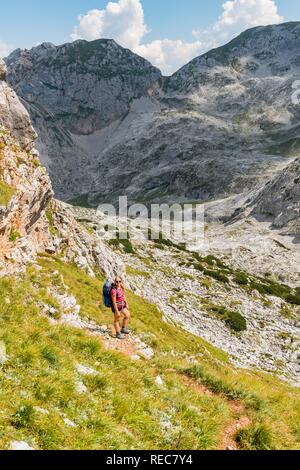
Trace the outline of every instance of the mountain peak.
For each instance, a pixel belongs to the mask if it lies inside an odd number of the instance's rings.
[[[286,65],[293,59],[292,54],[294,55],[294,61],[296,64],[300,53],[300,22],[290,22],[277,25],[261,26],[251,28],[243,32],[226,44],[217,48],[213,49],[194,59],[166,80],[166,86],[170,89],[177,89],[179,85],[186,82],[186,76],[194,76],[193,80],[188,80],[189,89],[196,87],[201,83],[204,75],[219,66],[232,66],[232,64],[241,65],[242,69],[251,71],[255,68],[259,68],[264,69],[265,73],[270,73],[276,76],[276,71],[268,69],[274,62],[281,63],[283,72],[286,72]]]

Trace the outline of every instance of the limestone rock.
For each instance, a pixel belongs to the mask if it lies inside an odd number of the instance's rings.
[[[8,361],[9,358],[8,357],[6,351],[5,343],[2,341],[0,341],[0,366],[4,364]]]
[[[79,426],[72,421],[67,418],[63,418],[65,419],[63,420],[66,426],[70,427],[71,428],[76,428]]]
[[[155,382],[158,387],[162,387],[164,384],[163,379],[159,376],[157,376]]]
[[[98,374],[99,373],[95,370],[89,367],[85,366],[81,364],[78,364],[76,367],[78,373],[82,375],[87,375],[94,376]]]
[[[22,104],[20,102],[14,91],[5,83],[6,73],[6,67],[1,58],[0,60],[0,125],[11,131],[13,136],[18,140],[22,148],[31,149],[37,136],[31,124],[29,115]]]
[[[84,394],[88,392],[88,390],[84,383],[82,381],[78,380],[75,383],[75,387],[78,394]]]
[[[35,449],[29,446],[26,442],[22,441],[13,441],[10,446],[10,450],[13,451],[34,451]]]
[[[300,159],[297,159],[276,177],[267,183],[263,190],[259,192],[258,196],[253,200],[251,205],[255,207],[252,210],[251,215],[262,216],[273,219],[272,224],[274,228],[280,229],[284,228],[292,233],[300,233]]]

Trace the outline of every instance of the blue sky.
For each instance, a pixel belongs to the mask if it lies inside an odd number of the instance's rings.
[[[212,47],[226,42],[247,27],[259,24],[277,23],[283,21],[300,20],[300,0],[254,0],[254,7],[249,9],[249,1],[245,0],[229,0],[232,9],[226,13],[223,6],[224,0],[112,0],[119,9],[112,13],[107,8],[108,0],[42,0],[11,0],[1,2],[0,29],[0,56],[13,48],[29,48],[41,42],[47,41],[59,44],[81,37],[85,39],[93,39],[97,37],[112,36],[121,44],[144,56],[161,68],[168,74],[193,57]],[[92,28],[90,22],[86,25],[87,18],[83,17],[82,25],[77,19],[80,14],[85,15],[91,10],[96,10],[95,16],[88,21],[93,21]],[[223,15],[223,20],[218,23],[218,19]],[[133,32],[133,37],[129,40],[130,33]]]

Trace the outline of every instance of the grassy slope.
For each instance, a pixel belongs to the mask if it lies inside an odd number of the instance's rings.
[[[232,419],[230,400],[239,399],[244,405],[252,424],[248,431],[238,434],[240,445],[245,448],[300,448],[300,392],[265,374],[234,369],[228,362],[226,355],[201,340],[163,321],[161,314],[154,306],[128,292],[133,318],[132,325],[135,332],[155,350],[154,360],[135,362],[120,353],[105,350],[100,340],[90,337],[86,332],[59,325],[52,325],[40,314],[41,302],[58,305],[46,290],[50,284],[63,291],[67,285],[69,294],[74,294],[82,308],[82,314],[103,324],[111,324],[111,313],[101,306],[102,279],[92,279],[73,265],[68,265],[54,257],[40,257],[41,272],[32,266],[20,280],[0,279],[0,340],[4,341],[10,360],[0,368],[0,448],[6,448],[13,439],[24,440],[35,447],[43,449],[179,449],[213,449],[219,446],[224,428]],[[75,370],[77,362],[92,367],[98,371],[98,376],[81,378],[89,390],[86,394],[78,394],[75,387],[78,376]],[[209,388],[214,394],[206,395],[186,385],[184,377],[190,377]],[[64,423],[64,416],[73,421],[80,427],[72,429]],[[156,375],[162,375],[165,385],[161,388],[155,384]],[[38,412],[35,406],[49,411],[49,416]],[[172,424],[172,430],[166,424],[169,420]]]
[[[6,207],[9,203],[14,194],[14,190],[9,186],[4,183],[5,182],[0,181],[0,205],[2,205]]]

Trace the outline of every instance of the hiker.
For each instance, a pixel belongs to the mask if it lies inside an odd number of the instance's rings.
[[[122,281],[120,277],[116,277],[111,289],[111,296],[112,310],[115,316],[114,323],[116,334],[116,339],[122,340],[126,338],[126,335],[130,334],[130,330],[127,328],[130,318],[130,313],[127,301],[125,295]],[[120,319],[122,314],[124,315],[124,319],[122,325],[122,329],[120,329]]]

